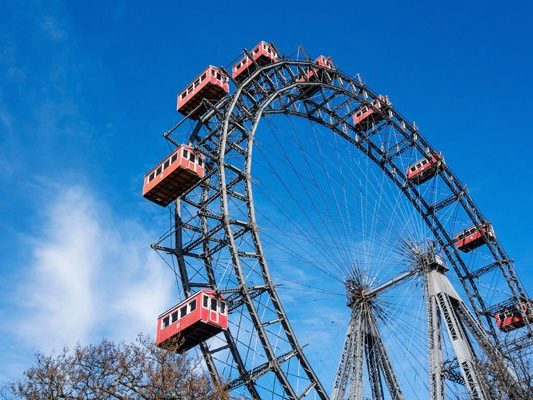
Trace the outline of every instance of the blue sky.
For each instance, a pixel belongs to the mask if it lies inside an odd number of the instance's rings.
[[[256,7],[244,2],[161,2],[156,6],[134,1],[94,2],[29,1],[24,3],[4,0],[0,2],[0,247],[0,353],[6,356],[0,368],[0,381],[9,378],[26,366],[31,353],[104,337],[129,338],[141,329],[151,331],[154,317],[176,291],[168,272],[148,246],[164,229],[166,214],[140,197],[142,176],[169,148],[159,135],[179,119],[175,111],[175,94],[208,64],[229,65],[244,47],[250,48],[260,40],[273,41],[284,54],[293,53],[302,44],[310,55],[329,54],[343,71],[361,74],[373,90],[390,95],[397,109],[417,124],[428,140],[445,153],[447,162],[468,186],[480,208],[495,225],[499,238],[510,253],[526,286],[531,287],[533,256],[531,245],[533,189],[531,122],[533,79],[531,4],[525,1],[508,8],[494,1],[429,3],[372,2],[268,2]]]

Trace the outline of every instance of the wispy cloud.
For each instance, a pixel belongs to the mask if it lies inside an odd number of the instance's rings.
[[[81,186],[53,188],[57,195],[44,203],[41,232],[36,232],[28,241],[30,251],[28,255],[29,264],[25,272],[25,278],[18,289],[17,299],[25,299],[11,325],[19,337],[36,350],[48,351],[81,342],[86,343],[104,336],[119,339],[130,339],[142,330],[152,334],[156,315],[169,304],[174,284],[171,274],[148,247],[151,237],[143,228],[134,222],[121,220],[108,209],[105,204],[92,196],[89,190]]]

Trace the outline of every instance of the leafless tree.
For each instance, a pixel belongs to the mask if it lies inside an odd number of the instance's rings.
[[[517,355],[515,358],[515,366],[517,373],[519,379],[525,388],[528,388],[531,398],[533,398],[533,350],[528,347],[527,348],[523,348],[517,351]]]
[[[223,385],[213,385],[199,361],[157,348],[151,339],[141,334],[134,343],[116,343],[106,340],[96,345],[78,346],[72,350],[65,349],[60,354],[53,356],[37,354],[34,366],[26,371],[21,379],[6,387],[0,396],[6,399],[25,399],[29,400],[46,399],[84,400],[109,399],[131,400],[135,399],[158,400],[182,399],[187,400],[228,400],[229,396],[224,390]]]

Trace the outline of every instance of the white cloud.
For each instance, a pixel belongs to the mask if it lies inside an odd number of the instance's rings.
[[[98,340],[103,336],[119,339],[132,339],[138,332],[143,331],[153,334],[156,316],[172,301],[171,296],[175,282],[170,272],[148,246],[153,237],[135,222],[122,220],[92,196],[90,191],[80,186],[53,188],[58,197],[44,203],[43,228],[30,241],[29,265],[25,274],[26,278],[17,292],[17,299],[25,299],[13,324],[19,337],[34,346],[33,350],[48,351],[66,346]]]

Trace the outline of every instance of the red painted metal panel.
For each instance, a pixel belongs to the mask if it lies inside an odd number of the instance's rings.
[[[516,305],[501,311],[495,314],[495,318],[497,326],[504,332],[508,332],[522,327],[526,325],[526,320],[522,317],[522,312],[527,315],[529,321],[533,321],[533,300],[525,300],[521,301]]]
[[[358,115],[356,114],[354,114],[353,121],[354,121],[354,125],[357,126],[359,125],[369,117],[376,112],[371,108],[370,107],[366,107],[362,113]]]
[[[206,110],[200,107],[203,98],[215,103],[223,97],[229,92],[229,85],[227,77],[223,71],[213,66],[208,66],[188,87],[178,94],[177,99],[177,111],[189,116],[191,118],[196,119]]]
[[[494,233],[492,228],[490,224],[486,223],[481,228],[471,227],[461,232],[455,236],[455,242],[459,250],[464,252],[468,252],[486,243],[486,237],[489,241],[494,238]]]
[[[361,131],[365,131],[371,128],[373,124],[382,121],[384,118],[380,113],[375,111],[375,109],[379,109],[383,112],[389,107],[390,103],[386,96],[377,96],[379,97],[372,102],[372,107],[366,104],[360,107],[354,112],[353,117],[353,122],[356,130]]]
[[[429,159],[423,158],[407,168],[406,175],[409,180],[419,184],[424,182],[428,180],[437,173],[439,167],[442,160],[441,154],[434,154]]]
[[[244,79],[248,74],[245,72],[252,72],[254,65],[254,61],[260,65],[278,62],[279,54],[273,44],[261,40],[250,53],[251,57],[245,56],[232,68],[232,78],[238,81]]]
[[[196,183],[204,177],[205,171],[204,157],[189,146],[183,145],[171,153],[156,166],[145,175],[143,189],[143,197],[161,206],[166,206],[188,190]],[[188,159],[184,155],[184,150],[187,151]],[[194,161],[190,159],[194,157]]]
[[[296,82],[306,82],[311,81],[321,76],[320,72],[320,68],[312,67],[307,70],[304,75],[296,80]],[[317,66],[332,69],[336,69],[330,57],[322,56],[318,56],[314,62]],[[320,88],[316,87],[312,87],[314,92]]]
[[[158,346],[170,350],[181,352],[189,349],[193,347],[228,328],[227,307],[223,298],[219,296],[213,291],[208,289],[204,289],[163,313],[158,318],[157,326],[156,343]],[[181,318],[179,312],[184,307],[188,307],[194,300],[196,303],[196,308]],[[210,309],[211,303],[211,299],[215,299],[217,307],[216,311]],[[208,297],[208,308],[204,308],[203,299],[204,295]],[[178,319],[173,320],[171,316],[178,311]],[[221,304],[224,303],[225,312],[221,313]]]

